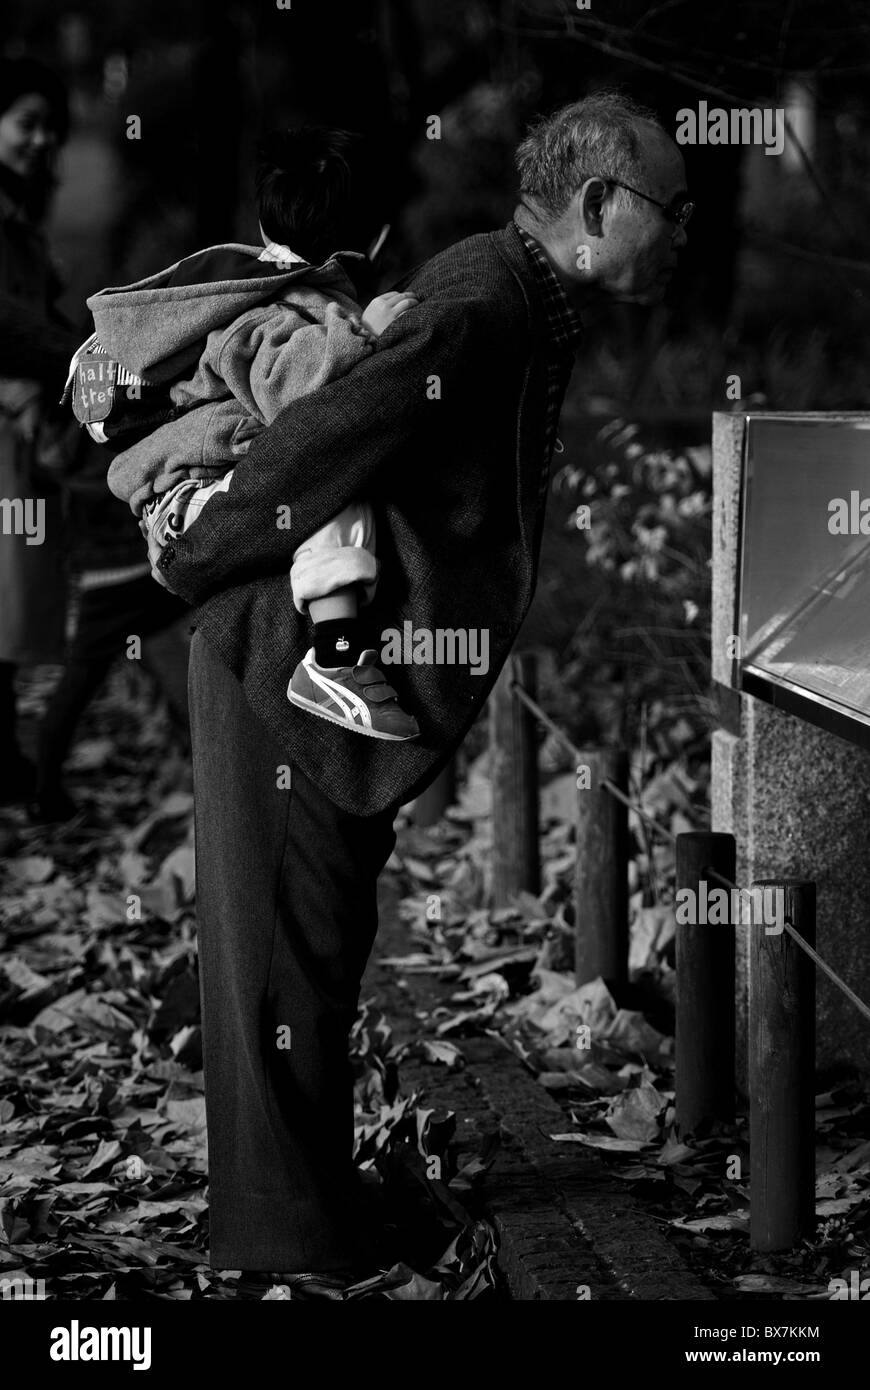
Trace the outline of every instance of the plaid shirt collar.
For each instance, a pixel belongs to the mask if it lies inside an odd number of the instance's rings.
[[[528,253],[530,265],[534,273],[544,306],[552,341],[560,348],[574,351],[583,332],[580,316],[573,306],[546,256],[540,243],[521,226],[514,224]]]

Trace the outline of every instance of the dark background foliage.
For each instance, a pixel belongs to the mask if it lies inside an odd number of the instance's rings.
[[[650,718],[653,689],[664,721],[703,740],[708,590],[710,412],[754,405],[777,409],[865,408],[870,401],[865,365],[869,282],[863,235],[867,219],[866,75],[870,61],[870,20],[858,0],[742,0],[738,3],[614,0],[583,10],[568,0],[294,0],[287,10],[270,0],[7,0],[0,40],[6,53],[31,52],[58,66],[72,86],[74,121],[50,231],[68,285],[64,307],[84,325],[84,296],[102,285],[130,281],[201,245],[229,239],[257,240],[251,205],[253,148],[263,129],[305,119],[364,130],[380,150],[383,179],[375,195],[393,224],[384,284],[454,240],[505,222],[514,204],[513,151],[530,118],[604,85],[617,85],[654,107],[669,130],[686,104],[783,106],[795,136],[778,159],[746,146],[684,146],[690,187],[698,205],[682,267],[667,304],[652,312],[623,307],[586,342],[567,402],[538,599],[523,640],[552,650],[559,678],[551,693],[577,731],[633,739]],[[575,509],[592,503],[592,529],[577,529]],[[130,115],[141,119],[141,139],[127,139]],[[726,397],[726,380],[737,376],[739,400]],[[440,139],[427,138],[432,115],[441,119]]]

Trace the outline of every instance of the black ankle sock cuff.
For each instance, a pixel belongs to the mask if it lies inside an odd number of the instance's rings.
[[[312,624],[313,643],[316,663],[321,666],[333,668],[355,664],[362,650],[363,638],[363,626],[359,618],[332,619]]]

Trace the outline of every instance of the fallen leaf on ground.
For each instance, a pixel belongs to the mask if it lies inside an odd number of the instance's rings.
[[[614,1098],[605,1117],[607,1124],[619,1138],[640,1140],[646,1142],[654,1140],[660,1133],[659,1118],[665,1106],[665,1101],[656,1088],[646,1081],[642,1081],[640,1085],[623,1092]]]
[[[608,1136],[573,1133],[551,1134],[550,1139],[559,1142],[572,1142],[595,1148],[618,1152],[638,1152],[648,1147],[647,1143],[639,1140],[618,1138]]]

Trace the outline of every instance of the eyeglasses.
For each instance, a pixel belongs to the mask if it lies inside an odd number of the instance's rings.
[[[695,209],[695,203],[678,194],[667,204],[661,202],[621,181],[601,175],[605,182],[618,186],[653,204],[661,209],[668,220],[681,227],[686,227]]]

